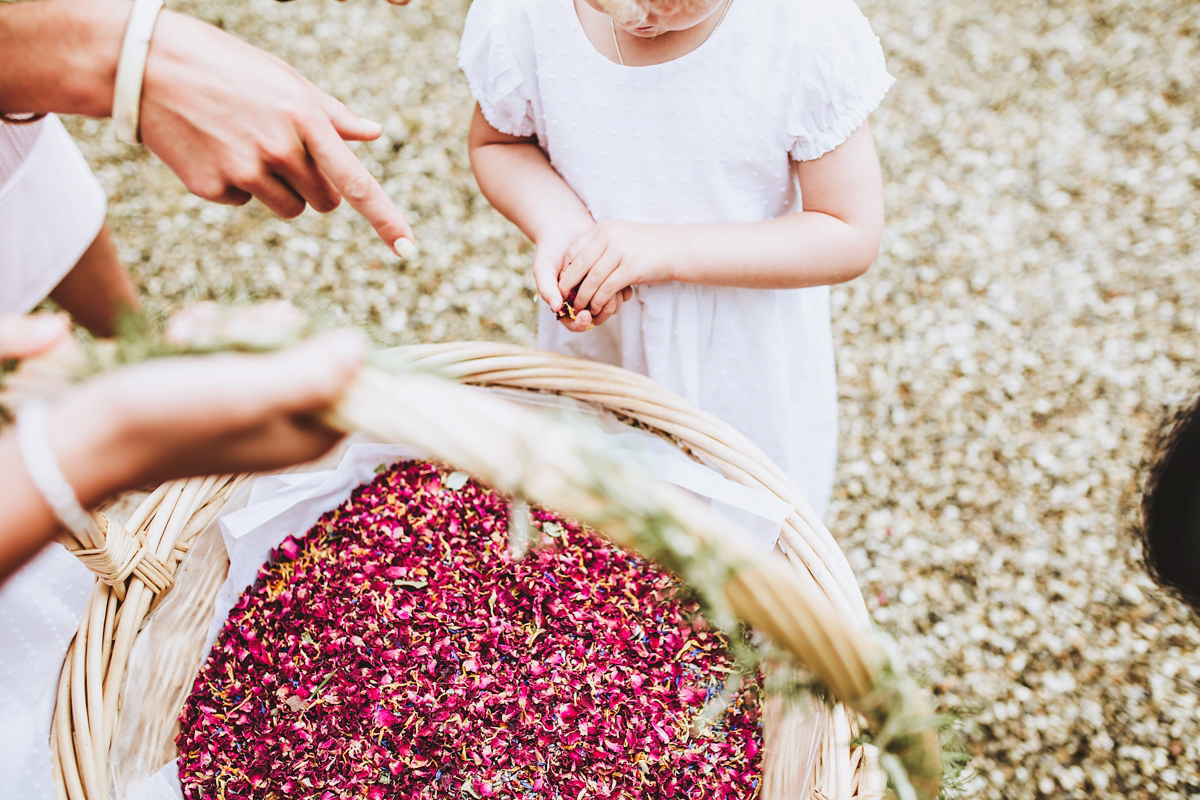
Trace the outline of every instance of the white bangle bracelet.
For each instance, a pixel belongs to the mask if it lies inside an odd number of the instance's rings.
[[[30,479],[60,522],[85,543],[93,540],[95,528],[92,518],[80,505],[76,493],[64,476],[50,447],[47,434],[47,405],[41,398],[32,398],[22,403],[18,410],[16,423],[18,446]]]
[[[146,61],[154,27],[163,4],[162,0],[134,0],[125,30],[117,67],[112,112],[117,136],[121,141],[131,144],[141,144],[139,125],[141,96]]]

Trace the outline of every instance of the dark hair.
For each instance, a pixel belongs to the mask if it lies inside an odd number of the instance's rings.
[[[37,114],[12,114],[5,112],[0,112],[0,120],[7,123],[14,124],[20,124],[31,123],[41,119],[47,115],[43,113]]]
[[[1152,577],[1161,585],[1175,591],[1193,608],[1200,612],[1200,397],[1187,407],[1168,417],[1152,442],[1149,456],[1150,468],[1143,492],[1140,536],[1146,565]]]

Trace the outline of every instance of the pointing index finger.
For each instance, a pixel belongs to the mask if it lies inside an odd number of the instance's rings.
[[[367,219],[380,237],[398,255],[394,243],[399,239],[413,240],[412,230],[404,216],[387,195],[380,184],[336,132],[329,122],[307,137],[307,145],[315,163],[347,202]]]

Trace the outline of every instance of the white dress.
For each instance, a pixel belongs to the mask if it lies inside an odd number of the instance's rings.
[[[29,311],[55,287],[91,245],[104,222],[106,207],[105,194],[71,137],[57,118],[51,115],[34,123],[17,125],[0,122],[0,313],[23,313]]]
[[[475,0],[470,7],[458,60],[486,119],[501,133],[536,137],[553,166],[580,197],[597,221],[613,218],[664,224],[764,221],[797,209],[799,199],[791,161],[814,159],[835,148],[865,121],[891,85],[878,40],[852,0],[733,0],[723,21],[699,48],[675,60],[654,66],[624,67],[596,52],[579,22],[572,0]],[[582,335],[568,332],[541,303],[538,345],[549,350],[614,364],[643,373],[741,430],[791,476],[819,516],[824,514],[832,488],[837,446],[837,395],[828,287],[785,290],[726,288],[672,282],[634,288],[634,295],[608,323]]]

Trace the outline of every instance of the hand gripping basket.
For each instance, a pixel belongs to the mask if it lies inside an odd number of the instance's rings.
[[[762,798],[794,798],[807,786],[809,800],[855,800],[883,795],[884,771],[896,779],[902,761],[910,783],[901,777],[899,795],[935,797],[942,772],[937,737],[922,694],[890,661],[871,631],[866,607],[843,553],[783,473],[742,435],[644,377],[615,367],[513,346],[468,342],[392,349],[376,355],[327,419],[345,431],[362,431],[382,441],[412,445],[504,491],[522,496],[594,526],[616,541],[637,548],[637,518],[651,509],[666,511],[692,537],[714,547],[734,568],[724,590],[732,611],[811,671],[837,702],[814,738],[796,717],[768,706]],[[52,728],[53,769],[60,797],[76,800],[108,800],[113,758],[133,758],[154,767],[170,758],[177,712],[192,685],[211,601],[227,567],[224,552],[197,553],[199,578],[189,626],[198,649],[192,657],[155,653],[155,699],[122,697],[130,653],[149,613],[172,588],[173,577],[198,536],[247,476],[226,476],[173,482],[157,488],[122,525],[98,513],[103,540],[67,543],[100,577],[63,665]],[[609,469],[576,428],[464,384],[553,393],[594,404],[629,423],[655,431],[741,484],[770,491],[793,507],[779,538],[780,556],[753,559],[744,553],[739,538],[690,497],[615,466]],[[118,714],[136,698],[139,716],[134,754],[112,752]],[[864,720],[879,751],[855,741]],[[814,774],[800,774],[799,763],[809,763],[812,747],[817,747]],[[606,491],[596,493],[598,475]]]

